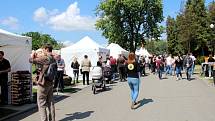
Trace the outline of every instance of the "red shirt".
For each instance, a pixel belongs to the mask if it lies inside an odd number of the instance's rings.
[[[114,58],[110,58],[110,65],[115,65],[116,63],[116,59]]]
[[[162,66],[160,65],[164,63],[159,59],[154,62],[156,62],[156,66],[159,70],[159,68]]]

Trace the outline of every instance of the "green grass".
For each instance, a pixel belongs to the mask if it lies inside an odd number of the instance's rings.
[[[32,93],[37,93],[37,89],[33,88],[32,89]]]
[[[201,70],[201,65],[195,65],[195,69],[194,72],[198,74],[201,74],[202,68]]]

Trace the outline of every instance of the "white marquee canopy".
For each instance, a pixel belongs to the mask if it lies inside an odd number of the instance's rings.
[[[107,48],[108,49],[110,49],[110,56],[113,56],[113,58],[118,58],[119,53],[120,54],[124,54],[122,55],[128,56],[129,52],[128,51],[124,49],[120,46],[118,44],[112,43],[108,45]]]
[[[89,37],[87,36],[85,37],[76,43],[71,46],[64,48],[61,49],[61,57],[64,59],[66,67],[65,66],[66,74],[69,75],[71,77],[73,77],[73,72],[71,66],[71,64],[75,56],[77,58],[79,63],[81,64],[81,62],[84,58],[84,55],[88,55],[88,57],[91,61],[92,66],[96,66],[97,60],[98,62],[98,57],[101,56],[104,58],[102,59],[106,59],[106,55],[109,55],[109,50],[103,47],[98,44],[93,40]]]
[[[0,50],[3,51],[4,51],[4,58],[5,58],[10,61],[11,67],[11,72],[13,72],[25,70],[26,71],[27,69],[30,73],[31,71],[31,64],[29,63],[29,59],[31,52],[32,43],[32,39],[29,37],[19,35],[0,29]]]

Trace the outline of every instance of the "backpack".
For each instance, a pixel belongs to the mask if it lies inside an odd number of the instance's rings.
[[[50,59],[49,57],[50,62],[49,66],[44,75],[45,80],[52,81],[54,81],[55,77],[56,79],[57,71],[57,65],[56,61],[52,58]]]

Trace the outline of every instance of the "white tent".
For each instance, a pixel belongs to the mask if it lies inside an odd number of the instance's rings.
[[[73,72],[71,66],[72,60],[73,62],[74,57],[78,57],[77,58],[80,64],[84,57],[84,55],[88,55],[88,57],[91,61],[92,66],[96,66],[97,60],[98,62],[98,57],[101,56],[104,58],[102,59],[106,59],[106,55],[109,55],[109,50],[101,46],[91,39],[91,38],[87,36],[85,37],[73,45],[68,47],[64,48],[61,49],[61,57],[64,59],[66,67],[65,66],[66,74],[68,75],[72,77],[73,77]]]
[[[24,70],[28,70],[30,73],[31,71],[31,65],[29,62],[29,58],[31,53],[32,39],[29,37],[19,35],[11,33],[7,31],[0,29],[0,50],[5,52],[4,56],[7,60],[8,59],[11,65],[11,72],[14,72]]]
[[[129,51],[128,53],[128,51],[124,49],[120,46],[118,44],[112,43],[108,45],[107,48],[108,49],[110,49],[110,56],[113,56],[113,58],[118,58],[119,53],[120,54],[124,54],[122,55],[128,56]]]
[[[142,47],[134,53],[137,53],[135,54],[140,56],[149,57],[150,56],[149,52],[146,50],[148,49],[146,49]]]

